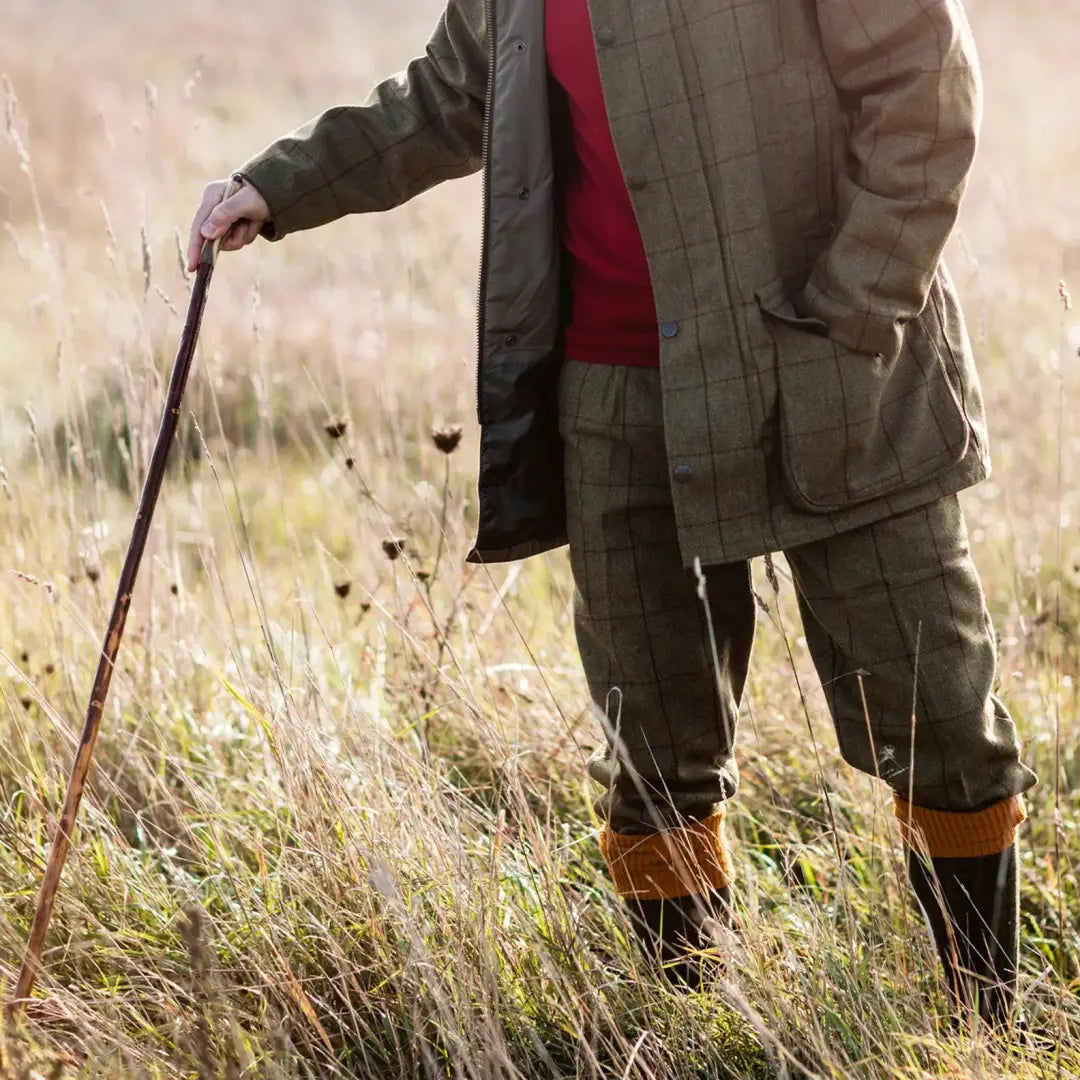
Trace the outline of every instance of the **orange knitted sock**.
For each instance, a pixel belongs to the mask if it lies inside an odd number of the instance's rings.
[[[912,805],[894,793],[895,811],[905,844],[935,858],[978,858],[998,853],[1011,845],[1015,838],[1018,825],[1026,819],[1026,810],[1022,796],[1015,796],[974,812],[959,812],[938,810]]]
[[[669,899],[700,894],[730,885],[733,876],[723,834],[724,814],[722,810],[705,819],[689,822],[685,826],[648,834],[630,834],[618,833],[605,826],[600,835],[600,847],[610,869],[617,893],[623,897],[641,899]]]

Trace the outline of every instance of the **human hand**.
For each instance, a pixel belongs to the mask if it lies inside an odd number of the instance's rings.
[[[196,271],[204,242],[221,238],[220,250],[233,251],[241,249],[254,241],[270,216],[269,207],[259,192],[244,180],[239,189],[225,197],[233,181],[213,181],[205,187],[202,200],[192,220],[187,258],[189,272]]]

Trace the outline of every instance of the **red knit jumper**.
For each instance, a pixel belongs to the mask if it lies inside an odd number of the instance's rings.
[[[659,362],[658,332],[652,288],[643,244],[610,131],[586,0],[546,0],[546,46],[550,75],[564,93],[569,123],[556,150],[562,211],[561,234],[567,258],[572,304],[566,339],[566,356],[579,361],[656,367]]]

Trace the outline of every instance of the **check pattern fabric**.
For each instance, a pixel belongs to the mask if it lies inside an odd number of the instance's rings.
[[[941,254],[954,224],[976,146],[981,104],[976,56],[960,0],[590,0],[592,27],[612,134],[642,236],[655,295],[668,466],[688,478],[673,488],[672,504],[682,561],[721,564],[822,539],[942,498],[982,479],[989,471],[988,444],[972,350]],[[275,238],[349,214],[397,206],[437,182],[481,167],[487,132],[487,220],[479,382],[482,426],[478,562],[518,557],[566,542],[554,443],[552,358],[560,348],[560,276],[541,0],[451,0],[424,53],[360,104],[332,109],[250,161],[241,170],[270,203]],[[541,447],[556,468],[533,466]]]
[[[693,479],[673,491],[684,561],[722,562],[815,539],[859,525],[859,508],[877,499],[877,517],[905,510],[903,494],[918,490],[927,502],[981,476],[983,438],[974,399],[974,373],[960,370],[966,348],[952,313],[955,302],[939,263],[975,147],[978,84],[966,24],[957,4],[946,2],[855,3],[848,0],[636,3],[632,0],[594,0],[595,20],[613,31],[614,44],[598,49],[615,139],[626,173],[643,178],[634,201],[654,276],[660,319],[679,328],[660,353],[669,460],[691,467]],[[774,498],[765,447],[778,445],[784,498]],[[842,94],[864,103],[852,114],[839,105]],[[928,303],[936,284],[949,305]]]
[[[561,378],[560,414],[567,455],[566,483],[578,642],[590,690],[607,737],[588,767],[603,789],[596,807],[611,830],[621,834],[647,833],[713,817],[738,788],[735,755],[736,717],[750,658],[756,613],[746,562],[707,567],[705,573],[716,647],[714,663],[696,578],[681,564],[666,473],[664,427],[654,370],[568,363]],[[853,766],[882,780],[914,806],[961,816],[985,811],[1024,793],[1036,777],[1020,761],[1016,726],[994,692],[995,640],[968,547],[965,526],[956,497],[948,497],[848,533],[788,550],[807,642],[822,682],[843,757]],[[999,814],[998,828],[1015,830],[1016,821]]]

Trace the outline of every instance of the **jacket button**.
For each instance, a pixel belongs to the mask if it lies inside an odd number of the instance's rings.
[[[679,332],[679,324],[675,321],[667,321],[660,324],[660,330],[661,334],[664,338],[669,339],[676,337]]]
[[[522,54],[527,51],[527,44],[521,39],[515,39],[512,46],[515,53]]]
[[[518,191],[518,199],[524,201],[529,199],[531,193],[528,187],[522,186]]]
[[[687,464],[677,464],[673,471],[673,475],[676,482],[685,483],[689,481],[693,475],[693,470],[691,466]]]
[[[504,345],[509,348],[516,346],[518,342],[518,336],[513,333],[505,335],[504,341]]]
[[[635,174],[627,177],[627,187],[632,191],[639,191],[644,189],[647,184],[645,177],[640,175]]]
[[[597,33],[597,41],[601,46],[608,47],[613,46],[617,40],[617,36],[614,30],[609,27],[601,27]]]

